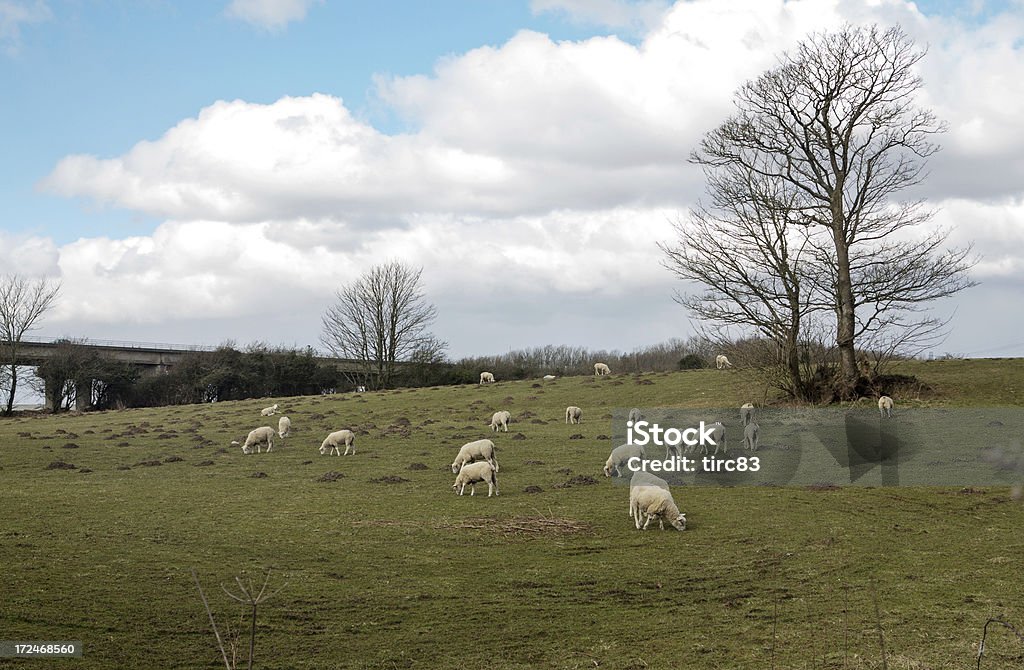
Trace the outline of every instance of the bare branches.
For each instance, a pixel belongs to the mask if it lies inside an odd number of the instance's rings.
[[[17,372],[20,344],[25,334],[37,327],[40,320],[53,305],[60,290],[60,283],[43,278],[32,280],[19,275],[8,275],[0,278],[0,358],[0,363],[7,367],[8,396],[4,413],[9,414],[13,411],[13,405],[17,388]]]
[[[371,380],[381,387],[387,387],[393,379],[396,361],[409,360],[416,356],[437,357],[446,346],[426,331],[436,318],[436,308],[426,302],[420,283],[422,271],[397,262],[373,267],[354,282],[336,291],[337,302],[329,307],[322,320],[323,328],[321,342],[336,356],[355,359],[364,363],[364,381]]]
[[[671,268],[687,267],[677,275],[708,287],[704,294],[679,300],[702,318],[753,327],[771,339],[798,322],[785,316],[831,313],[836,318],[835,338],[846,390],[851,390],[858,375],[854,347],[859,337],[937,332],[941,320],[909,318],[927,302],[952,295],[974,284],[966,274],[974,263],[970,248],[944,251],[946,232],[914,237],[909,229],[927,222],[932,214],[918,202],[893,202],[894,194],[920,182],[925,175],[925,159],[940,149],[932,138],[947,128],[931,111],[913,105],[922,82],[913,69],[924,55],[900,28],[846,26],[838,32],[813,34],[780,59],[779,65],[743,86],[736,94],[737,113],[705,136],[690,160],[704,167],[712,204],[696,213],[686,248],[703,252],[712,237],[739,260],[700,263],[692,253],[681,250],[668,256]],[[770,280],[739,268],[757,262]],[[795,247],[790,232],[803,227],[803,244]],[[751,250],[741,242],[745,236],[757,249]],[[793,303],[786,310],[782,297]]]
[[[267,589],[272,569],[268,568],[264,571],[263,583],[257,588],[250,577],[243,582],[242,577],[236,576],[235,581],[238,588],[237,594],[231,592],[221,584],[222,591],[232,599],[250,608],[251,614],[248,665],[249,670],[253,668],[255,655],[256,633],[256,626],[258,606],[277,594],[287,586],[287,582],[277,589],[267,594]],[[233,651],[229,660],[224,643],[205,594],[199,582],[195,569],[190,571],[207,613],[225,665],[226,670],[236,670],[236,648],[237,639],[230,640],[229,645]]]

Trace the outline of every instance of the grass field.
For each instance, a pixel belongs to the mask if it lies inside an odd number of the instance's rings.
[[[0,660],[3,668],[213,668],[224,667],[189,570],[196,569],[220,624],[247,630],[244,610],[221,592],[241,574],[258,577],[271,566],[270,588],[284,588],[259,610],[256,668],[882,668],[881,629],[889,668],[974,668],[983,624],[995,615],[1024,628],[1024,506],[1004,487],[681,487],[672,491],[689,520],[688,531],[636,531],[627,518],[628,490],[602,477],[613,411],[631,407],[732,407],[764,397],[764,389],[745,371],[705,371],[532,381],[317,397],[273,398],[293,421],[293,435],[269,454],[244,455],[228,443],[267,421],[258,414],[268,400],[0,420],[0,640],[83,640],[82,660]],[[1024,359],[903,363],[933,390],[897,399],[897,408],[1024,406]],[[450,463],[461,443],[492,437],[498,448],[500,497],[452,495]],[[982,668],[1019,668],[1024,662],[1024,645],[1002,629],[990,633]],[[316,449],[327,432],[345,427],[358,431],[356,456],[322,457]],[[493,435],[486,424],[495,409],[512,411],[511,432]],[[581,426],[564,425],[563,409],[573,403],[585,410]],[[335,481],[317,481],[328,472],[342,473]],[[75,467],[48,469],[56,461]]]

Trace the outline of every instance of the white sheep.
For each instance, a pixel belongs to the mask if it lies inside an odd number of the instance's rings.
[[[616,472],[616,476],[623,477],[622,472],[627,469],[628,461],[634,456],[642,459],[646,459],[646,451],[643,446],[634,444],[627,443],[619,446],[612,450],[603,470],[606,477],[610,477],[613,470]]]
[[[490,426],[494,432],[498,432],[499,428],[503,428],[504,432],[508,432],[508,424],[511,420],[511,413],[503,410],[494,413],[491,419]]]
[[[354,439],[355,435],[351,430],[343,429],[329,434],[324,440],[319,450],[320,454],[323,455],[330,453],[335,453],[335,455],[342,455],[340,447],[344,444],[345,448],[344,455],[348,455],[350,448],[353,455],[355,455]]]
[[[481,372],[480,377],[479,385],[487,383],[492,383],[495,381],[494,376],[491,372],[484,371],[486,372]]]
[[[475,482],[488,482],[488,497],[499,495],[496,478],[496,468],[486,461],[481,461],[464,465],[459,472],[452,487],[454,492],[461,496],[467,484],[471,486],[471,496],[475,494]]]
[[[631,487],[630,498],[630,516],[634,519],[635,527],[645,531],[653,519],[658,517],[660,529],[664,530],[664,523],[666,519],[672,526],[681,531],[686,529],[686,521],[685,514],[681,513],[675,503],[669,490],[660,486],[643,486]],[[641,517],[646,517],[646,521],[641,527]]]
[[[729,360],[728,360],[727,356],[721,354],[716,356],[716,367],[720,370],[725,368],[729,368],[733,367]]]
[[[576,406],[568,406],[565,411],[565,423],[570,424],[581,424],[582,409]]]
[[[728,450],[725,426],[720,421],[710,425],[711,433],[711,438],[715,444],[715,452],[711,455],[716,455],[721,447],[726,454]],[[703,454],[708,454],[708,446],[702,440],[700,444]],[[685,450],[688,454],[695,449],[696,445],[687,445]]]
[[[610,368],[605,363],[595,363],[594,368],[596,377],[597,376],[611,375]]]
[[[467,464],[477,461],[485,461],[491,464],[496,472],[500,469],[496,460],[494,443],[490,440],[486,439],[481,439],[466,444],[462,446],[451,466],[453,473],[457,473]]]
[[[269,426],[263,426],[250,431],[241,449],[244,454],[251,454],[255,448],[257,453],[261,453],[262,444],[266,443],[268,447],[266,451],[270,452],[273,445],[273,439],[275,432],[273,428]],[[232,446],[239,446],[239,441],[231,441]]]
[[[287,416],[283,416],[279,419],[278,430],[278,434],[282,439],[286,437],[290,434],[291,424],[291,420]]]
[[[753,419],[755,411],[755,408],[753,404],[748,402],[741,406],[740,411],[740,417],[743,425],[745,426],[749,424]]]
[[[547,374],[549,375],[544,375],[543,378],[546,381],[550,381],[556,379],[556,375]]]
[[[628,414],[627,421],[635,423],[643,418],[639,408],[632,408]]]
[[[279,405],[275,403],[275,404],[269,407],[265,408],[261,410],[261,416],[271,416],[275,414],[279,409]]]
[[[882,418],[891,418],[892,414],[892,410],[894,406],[894,402],[892,398],[888,396],[881,396],[878,401],[878,407]]]
[[[758,447],[759,437],[759,425],[755,422],[751,422],[744,427],[744,436],[743,440],[744,448],[752,451],[756,451]]]

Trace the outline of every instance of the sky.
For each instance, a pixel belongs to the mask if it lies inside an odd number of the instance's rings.
[[[971,273],[979,285],[935,306],[935,315],[952,318],[949,336],[934,352],[979,356],[1024,356],[1024,82],[1024,2],[874,0],[554,0],[343,2],[336,0],[0,0],[0,274],[12,272],[61,280],[61,298],[33,335],[183,344],[251,343],[320,348],[321,319],[338,289],[374,265],[395,259],[423,268],[424,291],[439,313],[433,328],[455,358],[556,343],[624,351],[695,333],[695,326],[672,295],[685,287],[664,268],[657,242],[673,242],[673,227],[704,194],[703,175],[686,160],[701,138],[733,112],[733,93],[810,33],[852,24],[898,24],[929,53],[918,67],[924,82],[919,101],[949,123],[926,180],[907,197],[923,198],[936,213],[931,225],[950,229],[950,244],[973,244],[980,260]]]

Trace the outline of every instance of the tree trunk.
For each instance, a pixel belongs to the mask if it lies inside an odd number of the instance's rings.
[[[9,393],[4,413],[9,416],[13,411],[13,406],[15,398],[17,385],[17,365],[12,363],[10,373],[10,386]]]
[[[835,245],[837,266],[837,346],[839,350],[843,388],[843,396],[847,397],[855,386],[858,376],[855,351],[855,307],[850,270],[849,250],[842,225],[836,225],[833,229],[833,237]]]

